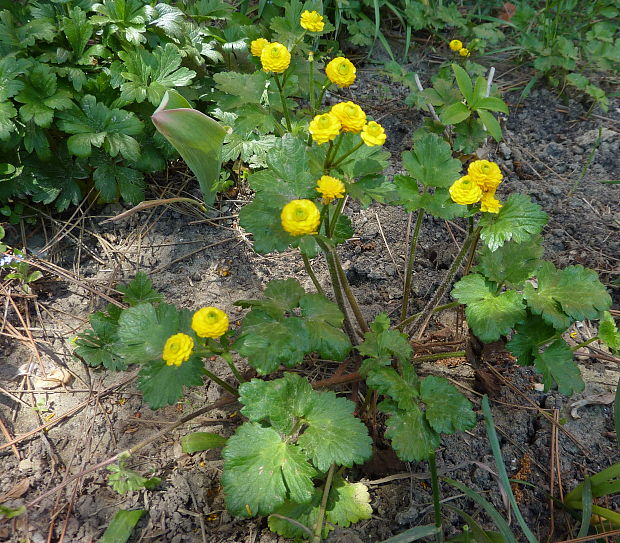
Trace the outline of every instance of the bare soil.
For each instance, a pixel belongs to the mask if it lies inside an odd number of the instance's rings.
[[[48,271],[29,298],[5,282],[2,288],[3,334],[0,339],[0,417],[6,432],[0,451],[0,494],[13,505],[27,504],[71,476],[146,438],[179,418],[220,398],[220,389],[212,384],[190,390],[183,402],[153,413],[125,374],[91,369],[71,356],[71,339],[86,326],[89,313],[106,305],[103,295],[118,299],[114,286],[144,270],[169,301],[188,308],[217,304],[235,318],[243,313],[231,304],[237,299],[257,297],[270,279],[297,277],[309,291],[313,288],[295,251],[263,256],[252,251],[250,238],[238,227],[236,213],[251,196],[242,185],[237,194],[229,193],[207,217],[180,205],[153,209],[120,222],[101,222],[125,209],[119,205],[81,209],[72,214],[8,232],[15,244],[25,238],[31,256]],[[541,390],[539,376],[530,368],[518,367],[499,345],[477,351],[474,359],[420,366],[420,374],[440,372],[461,385],[479,410],[481,393],[489,394],[508,474],[532,485],[516,487],[521,510],[538,539],[560,541],[576,534],[576,521],[557,506],[551,509],[548,492],[559,498],[588,476],[620,460],[613,430],[612,403],[595,403],[608,399],[618,383],[618,364],[602,351],[592,351],[578,360],[588,387],[584,394],[569,398]],[[535,90],[527,100],[519,102],[518,93],[506,93],[512,114],[504,125],[505,142],[484,149],[504,170],[501,197],[513,192],[529,193],[551,216],[545,231],[546,256],[560,266],[580,263],[596,270],[613,295],[618,310],[618,287],[611,284],[620,274],[620,188],[600,181],[620,178],[620,108],[617,99],[607,114],[586,115],[589,104],[571,99],[564,102],[547,90]],[[197,429],[231,435],[240,419],[236,404],[201,416],[137,453],[128,463],[134,470],[162,478],[159,489],[118,495],[105,484],[106,470],[93,471],[28,509],[28,513],[0,525],[0,541],[96,542],[118,509],[147,509],[131,541],[268,543],[282,540],[268,530],[265,519],[237,520],[226,512],[219,482],[222,463],[216,451],[192,455],[182,454],[178,438]],[[351,203],[347,209],[357,236],[343,247],[340,257],[367,318],[385,310],[396,318],[400,307],[409,215],[400,209],[375,205],[363,210]],[[402,463],[382,447],[381,420],[371,427],[380,446],[373,462],[349,471],[348,479],[364,481],[372,492],[373,519],[334,533],[329,541],[354,543],[380,541],[416,525],[432,523],[430,480],[426,464]],[[400,173],[400,153],[410,147],[410,134],[421,124],[422,114],[403,105],[406,91],[374,70],[361,70],[358,84],[346,92],[385,125],[393,158],[388,174]],[[473,431],[445,438],[438,456],[439,471],[481,493],[508,517],[481,415]],[[412,312],[422,307],[442,279],[461,239],[464,224],[425,218],[415,271]],[[441,342],[452,342],[450,350],[468,340],[458,313],[449,313],[433,324],[419,353]],[[179,164],[158,179],[154,197],[166,197],[182,192],[198,196],[197,187]],[[442,482],[444,497],[491,528],[488,518],[454,488]],[[302,369],[312,380],[331,377],[337,365],[307,365]],[[587,321],[574,328],[576,343],[597,333]],[[508,89],[518,76],[498,70],[497,84]],[[448,530],[455,533],[463,521],[446,509]],[[314,263],[320,279],[327,286],[326,264],[319,258]],[[539,409],[562,422],[556,433]],[[570,405],[585,398],[592,402],[580,408],[574,418]],[[221,377],[232,379],[227,367],[212,367]],[[57,421],[51,428],[25,435],[44,423]],[[20,438],[13,448],[2,445],[15,436]],[[602,505],[619,509],[619,498]]]

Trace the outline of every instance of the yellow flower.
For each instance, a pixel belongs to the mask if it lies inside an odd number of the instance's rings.
[[[463,47],[458,51],[460,56],[465,57],[465,58],[470,56],[471,53],[470,52],[467,48]]]
[[[386,140],[386,135],[384,130],[382,126],[374,121],[371,121],[365,125],[361,133],[361,137],[364,142],[367,146],[380,146],[384,144]]]
[[[299,200],[293,200],[284,206],[281,213],[281,223],[284,230],[289,233],[295,236],[302,235],[310,235],[317,234],[320,221],[320,213],[315,203],[307,199],[301,199]]]
[[[179,366],[184,362],[188,360],[194,347],[194,340],[189,336],[182,333],[178,333],[168,338],[164,346],[162,357],[168,366],[174,365]]]
[[[341,128],[340,120],[332,113],[327,113],[315,116],[309,125],[309,130],[313,140],[320,144],[325,143],[336,138],[340,132]]]
[[[493,213],[497,214],[502,206],[499,200],[495,198],[495,191],[489,191],[483,193],[481,201],[481,211],[484,212]]]
[[[291,58],[291,54],[285,46],[277,42],[273,43],[269,43],[262,49],[260,57],[262,66],[264,71],[271,71],[275,73],[283,73],[289,66]]]
[[[255,56],[260,57],[263,50],[269,43],[265,38],[259,38],[252,41],[250,45],[250,50],[252,55]]]
[[[350,101],[346,102],[340,102],[332,107],[331,112],[333,114],[338,118],[342,126],[342,130],[348,132],[358,133],[362,130],[366,123],[366,115],[360,106]]]
[[[453,183],[449,190],[452,200],[458,204],[462,205],[473,204],[479,201],[482,197],[483,193],[481,188],[468,176],[464,176]]]
[[[467,174],[474,182],[478,184],[483,191],[494,191],[501,182],[503,177],[498,165],[496,163],[485,160],[478,160],[473,162],[469,165]]]
[[[215,307],[211,307],[202,308],[195,312],[192,318],[192,328],[200,338],[219,338],[229,329],[229,320],[226,313]]]
[[[326,205],[330,203],[336,198],[344,198],[345,190],[345,186],[341,180],[324,174],[317,182],[316,190],[322,195],[322,202]]]
[[[305,10],[301,15],[300,24],[304,29],[313,32],[321,32],[324,27],[323,17],[316,11],[311,11]]]
[[[325,71],[327,76],[331,82],[342,88],[350,86],[355,81],[356,75],[356,68],[349,60],[343,57],[336,57],[327,64]]]
[[[452,40],[449,44],[450,49],[455,52],[459,52],[462,48],[463,50],[463,46],[462,41],[454,39],[456,40]]]

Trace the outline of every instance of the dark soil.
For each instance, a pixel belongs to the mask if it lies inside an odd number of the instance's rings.
[[[71,234],[39,256],[67,270],[68,276],[49,273],[36,288],[37,298],[13,298],[28,308],[32,338],[37,342],[39,358],[29,344],[4,335],[0,341],[0,415],[12,437],[37,429],[42,420],[66,417],[59,424],[0,451],[0,495],[13,491],[11,504],[26,504],[69,477],[136,443],[188,413],[220,398],[220,390],[213,385],[191,390],[181,404],[152,412],[132,384],[120,386],[99,397],[92,395],[120,382],[126,375],[93,370],[71,357],[71,338],[86,326],[88,314],[106,303],[96,292],[116,296],[111,287],[143,269],[171,303],[190,308],[216,304],[238,318],[243,312],[231,304],[237,299],[258,297],[268,280],[296,276],[309,291],[313,287],[296,252],[262,256],[253,252],[248,237],[237,226],[236,212],[248,197],[243,188],[236,198],[224,198],[206,220],[184,207],[157,208],[117,223],[102,223],[102,219],[125,209],[118,205],[105,207],[101,216],[77,214],[53,226]],[[560,266],[580,263],[597,271],[618,302],[618,289],[610,284],[620,273],[620,207],[618,187],[600,181],[620,178],[620,111],[617,100],[606,115],[586,115],[588,104],[570,99],[566,105],[548,90],[535,90],[527,100],[519,103],[517,94],[506,94],[512,113],[505,126],[505,143],[484,147],[488,157],[500,163],[505,175],[500,194],[529,193],[551,216],[545,231],[546,256]],[[532,485],[515,487],[522,513],[539,540],[560,541],[576,534],[577,522],[557,506],[550,510],[552,426],[534,406],[563,421],[555,455],[561,471],[555,473],[552,493],[559,498],[586,477],[620,460],[613,427],[612,404],[593,403],[580,408],[576,419],[570,414],[572,402],[611,393],[619,380],[618,363],[589,357],[579,360],[587,387],[583,395],[567,398],[554,391],[542,392],[538,375],[532,369],[519,367],[500,349],[485,349],[474,361],[421,366],[420,373],[441,372],[472,391],[467,392],[479,411],[480,398],[473,390],[489,394],[508,474]],[[183,542],[273,542],[282,540],[268,531],[265,519],[237,520],[226,513],[219,481],[222,464],[216,452],[183,455],[178,438],[194,430],[231,434],[240,419],[235,405],[202,416],[132,456],[129,466],[144,474],[152,473],[163,480],[160,489],[118,495],[105,484],[105,470],[90,473],[9,523],[0,524],[0,540],[96,542],[118,509],[141,508],[149,512],[139,523],[134,541]],[[400,307],[409,215],[398,208],[375,205],[365,210],[351,203],[347,209],[357,236],[343,247],[340,257],[367,318],[386,310],[395,320]],[[383,450],[372,463],[348,472],[350,480],[363,480],[371,491],[374,518],[333,534],[329,540],[354,543],[380,541],[414,526],[432,523],[430,480],[426,464],[403,464]],[[480,493],[508,518],[481,413],[477,427],[470,432],[445,438],[437,459],[440,472]],[[410,147],[410,135],[422,122],[422,114],[404,106],[405,90],[373,71],[361,71],[358,84],[346,92],[385,126],[393,158],[388,174],[400,173],[400,153]],[[440,282],[456,251],[454,240],[462,240],[462,224],[428,218],[424,220],[415,272],[412,312],[422,306]],[[465,342],[467,335],[453,313],[432,324],[427,340]],[[20,386],[43,391],[42,374],[64,366],[76,377],[70,384],[42,393],[18,393]],[[447,503],[467,511],[489,529],[493,526],[477,506],[445,482],[441,484]],[[188,177],[172,170],[157,195],[162,198],[183,189]],[[33,255],[46,244],[43,226],[26,233]],[[579,323],[572,340],[576,343],[597,333],[589,323]],[[329,378],[336,365],[307,370],[311,379]],[[446,507],[447,530],[454,533],[464,523]],[[5,313],[8,321],[25,333],[7,298]],[[328,284],[324,261],[314,262],[321,281]],[[514,72],[503,77],[498,69],[499,87],[511,85]],[[213,367],[220,376],[231,378],[227,367]],[[601,504],[617,511],[620,499]],[[518,541],[525,540],[513,519]],[[190,182],[187,190],[196,195],[196,187]]]

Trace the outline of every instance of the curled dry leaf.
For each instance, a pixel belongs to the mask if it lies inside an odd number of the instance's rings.
[[[34,376],[32,379],[34,387],[40,389],[50,390],[61,386],[70,384],[73,379],[72,374],[64,368],[58,367],[50,372],[44,377]]]
[[[0,503],[10,500],[17,499],[24,495],[28,491],[30,484],[30,478],[25,478],[16,484],[9,490],[5,493],[0,496]]]

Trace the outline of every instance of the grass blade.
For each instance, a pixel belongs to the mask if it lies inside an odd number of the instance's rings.
[[[587,536],[589,532],[591,516],[592,516],[592,495],[591,484],[589,478],[585,478],[582,496],[582,519],[580,529],[577,537],[579,538]]]
[[[459,515],[466,523],[470,528],[476,542],[479,543],[494,543],[492,539],[488,536],[484,529],[477,523],[474,518],[460,509],[449,505],[444,506],[453,511]]]
[[[381,542],[382,543],[409,543],[423,538],[432,536],[436,534],[438,529],[433,525],[426,525],[422,526],[419,526],[408,530],[402,533]]]
[[[486,424],[488,437],[498,470],[500,481],[504,488],[510,503],[513,508],[515,517],[521,528],[529,543],[538,543],[536,538],[527,525],[519,509],[513,494],[501,453],[498,439],[495,430],[492,416],[487,396],[485,395],[482,401],[482,406]]]
[[[130,537],[135,526],[146,511],[144,510],[133,510],[129,511],[125,510],[119,510],[115,515],[98,543],[125,543]]]

